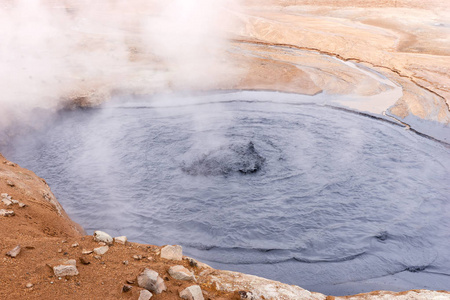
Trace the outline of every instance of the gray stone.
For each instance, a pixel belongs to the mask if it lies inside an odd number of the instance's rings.
[[[59,277],[68,276],[74,276],[79,274],[79,273],[75,265],[69,264],[67,264],[55,266],[54,265],[53,269],[55,276]]]
[[[120,237],[115,237],[114,239],[115,243],[122,244],[126,244],[127,240],[127,237],[125,236],[118,236]]]
[[[19,245],[17,246],[8,252],[7,251],[6,255],[11,257],[14,258],[19,254],[21,250],[21,246]]]
[[[196,285],[195,285],[187,288],[180,292],[180,297],[184,299],[191,300],[204,300],[204,298],[200,286]]]
[[[179,265],[177,265],[169,268],[168,272],[170,275],[172,277],[177,280],[187,280],[185,281],[191,280],[195,280],[195,277],[193,273],[183,266]]]
[[[109,247],[107,246],[100,246],[102,247],[95,248],[94,251],[96,254],[101,255],[105,254],[109,249]]]
[[[113,238],[108,234],[104,232],[100,231],[95,231],[94,234],[94,241],[101,242],[103,242],[107,244],[112,244],[113,242]]]
[[[151,299],[152,295],[153,296],[151,292],[145,289],[140,291],[138,300],[147,300]]]
[[[146,268],[145,268],[143,272],[137,277],[138,285],[138,286],[146,289],[157,294],[159,294],[167,289],[165,285],[163,280],[156,271]]]
[[[167,245],[161,249],[161,258],[163,258],[171,260],[182,260],[182,247],[179,245]]]
[[[8,217],[13,216],[15,215],[14,211],[10,210],[0,209],[0,216]]]

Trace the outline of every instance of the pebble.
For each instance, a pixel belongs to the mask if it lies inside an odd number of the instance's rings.
[[[82,252],[82,254],[87,255],[93,253],[93,252],[94,251],[90,250],[83,249]]]
[[[161,293],[167,289],[163,280],[156,271],[146,268],[145,268],[143,272],[137,277],[138,284],[139,286],[157,294]]]
[[[9,195],[6,193],[1,193],[0,196],[3,198],[8,198]]]
[[[132,288],[132,286],[131,285],[127,285],[127,284],[123,286],[122,289],[123,292],[127,292],[131,290]]]
[[[105,254],[109,249],[109,247],[107,246],[100,246],[102,247],[95,248],[94,251],[96,254],[101,255]]]
[[[79,245],[77,242],[71,245],[73,247],[78,247]]]
[[[15,212],[11,210],[0,209],[0,216],[8,217],[16,215],[15,214]]]
[[[102,231],[94,231],[94,241],[99,242],[103,242],[107,244],[112,244],[113,242],[113,238],[108,234]]]
[[[136,260],[142,260],[143,256],[142,258],[142,255],[133,255],[133,258]]]
[[[27,205],[21,202],[19,204],[20,209],[21,208],[23,208],[27,206]]]
[[[124,261],[123,262],[124,265],[128,265],[130,263],[126,260]]]
[[[125,245],[127,242],[127,237],[125,236],[118,236],[120,237],[115,237],[114,239],[115,243],[121,244]]]
[[[11,257],[14,258],[19,254],[21,250],[21,246],[19,245],[17,246],[8,252],[7,251],[6,255]]]
[[[12,199],[11,202],[14,204],[19,204],[19,201],[17,200]]]
[[[147,300],[151,299],[152,295],[153,296],[151,292],[147,290],[143,289],[145,290],[141,290],[139,296],[138,300]]]
[[[167,245],[161,249],[161,258],[163,258],[171,260],[182,260],[182,247],[179,245]]]
[[[90,263],[90,261],[82,257],[79,258],[79,259],[82,264],[85,265],[89,265]]]
[[[12,181],[8,180],[6,182],[8,186],[12,187],[16,186],[15,185]]]
[[[26,288],[32,288],[34,285],[31,283],[27,283],[26,286]]]
[[[195,285],[187,288],[180,292],[180,297],[184,299],[191,300],[204,300],[204,298],[200,286],[196,285]]]
[[[191,280],[195,280],[195,277],[193,273],[183,266],[179,265],[177,265],[169,268],[168,272],[172,278],[176,279],[177,280],[183,280],[187,281]]]

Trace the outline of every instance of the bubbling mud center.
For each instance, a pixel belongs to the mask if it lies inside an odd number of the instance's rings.
[[[342,295],[376,290],[445,289],[450,285],[450,264],[448,260],[448,241],[450,237],[449,204],[450,150],[448,145],[419,135],[387,117],[355,112],[330,103],[327,95],[306,96],[271,92],[225,92],[191,96],[173,95],[140,97],[118,96],[100,107],[62,111],[42,130],[15,137],[2,153],[46,179],[58,199],[70,216],[90,233],[94,230],[103,230],[118,235],[127,235],[132,241],[156,244],[181,244],[187,254],[215,267],[254,274],[327,294]]]

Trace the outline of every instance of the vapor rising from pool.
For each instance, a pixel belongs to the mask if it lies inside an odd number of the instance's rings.
[[[45,130],[16,138],[7,149],[1,149],[7,157],[45,178],[70,216],[90,231],[99,229],[115,234],[126,235],[133,241],[157,244],[182,244],[186,253],[216,267],[251,273],[318,291],[336,295],[380,289],[401,290],[415,288],[445,289],[450,287],[450,268],[448,243],[450,239],[450,164],[450,150],[443,145],[424,138],[391,123],[311,103],[312,96],[293,101],[280,94],[233,93],[165,101],[146,99],[118,99],[100,108],[62,112]]]

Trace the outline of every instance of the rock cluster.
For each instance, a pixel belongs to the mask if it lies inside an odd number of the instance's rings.
[[[19,207],[22,208],[26,206],[26,204],[14,199],[12,199],[12,196],[11,196],[6,193],[1,193],[0,195],[2,204],[6,206],[7,207],[11,207],[16,204],[18,204]],[[0,209],[0,216],[7,217],[15,216],[15,212],[13,210],[9,209]]]

